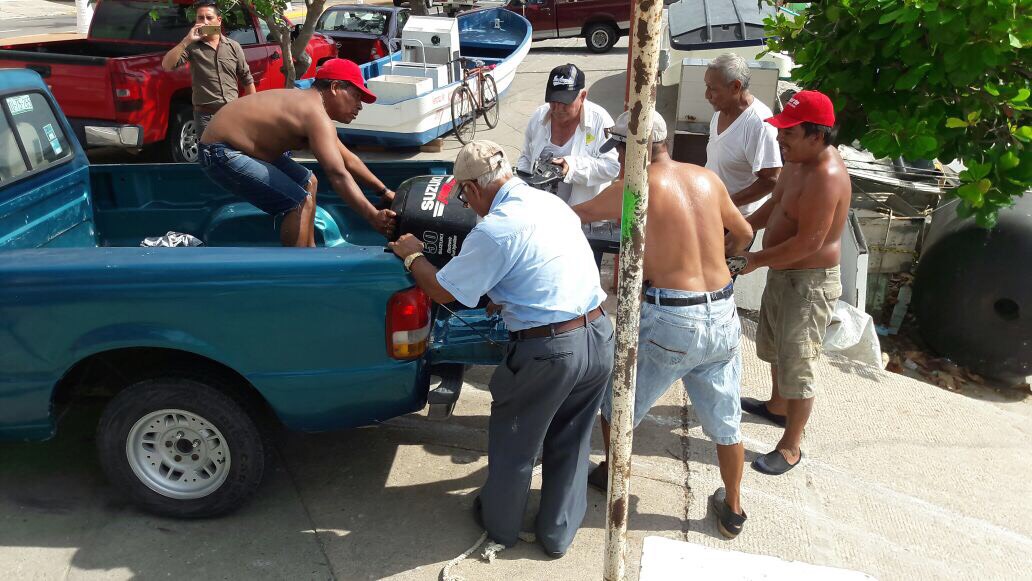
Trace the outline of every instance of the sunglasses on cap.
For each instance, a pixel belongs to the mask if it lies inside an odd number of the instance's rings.
[[[603,129],[604,134],[607,139],[612,139],[618,142],[622,143],[626,143],[627,139],[625,135],[620,134],[613,131],[613,128],[609,127]]]

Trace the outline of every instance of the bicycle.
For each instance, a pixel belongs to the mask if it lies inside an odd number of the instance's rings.
[[[491,72],[496,65],[485,65],[483,60],[460,57],[451,62],[459,62],[463,64],[463,80],[451,95],[451,113],[454,133],[463,146],[474,140],[476,132],[476,117],[482,114],[489,129],[496,127],[500,118],[497,85]],[[467,63],[473,66],[465,69]]]

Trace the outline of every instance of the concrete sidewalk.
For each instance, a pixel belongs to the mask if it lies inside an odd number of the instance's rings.
[[[955,394],[896,375],[828,357],[818,369],[821,389],[805,442],[806,461],[782,477],[766,477],[746,468],[743,497],[749,517],[744,534],[730,543],[719,536],[705,499],[719,484],[714,445],[704,437],[680,389],[671,389],[636,432],[630,519],[631,569],[636,577],[644,537],[657,535],[702,545],[860,571],[882,579],[1027,579],[1032,561],[1032,457],[1032,405],[1027,401],[986,401]],[[447,422],[431,422],[421,415],[402,417],[378,427],[321,435],[286,434],[279,441],[281,457],[254,502],[230,517],[209,521],[166,520],[139,513],[110,490],[95,462],[89,413],[70,420],[57,440],[45,444],[0,444],[0,568],[6,579],[149,579],[153,578],[240,579],[437,579],[442,565],[465,550],[480,534],[470,515],[472,495],[486,478],[486,431],[490,400],[486,385],[491,369],[473,368],[454,417]],[[598,579],[602,569],[605,501],[602,494],[590,490],[588,517],[571,551],[562,560],[548,560],[536,545],[524,543],[501,553],[494,564],[469,559],[451,571],[473,580]],[[745,394],[761,396],[769,390],[767,368],[754,357],[755,324],[745,321]],[[746,415],[743,423],[748,460],[771,449],[780,430]]]

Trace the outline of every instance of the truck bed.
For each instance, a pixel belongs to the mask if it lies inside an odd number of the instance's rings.
[[[9,59],[36,62],[83,62],[83,58],[90,59],[120,58],[146,54],[166,52],[170,47],[162,44],[123,42],[116,42],[86,39],[72,40],[18,45],[14,45],[9,49],[0,50],[0,64]]]
[[[90,176],[98,245],[109,247],[138,246],[143,238],[163,235],[169,231],[192,234],[207,246],[230,247],[279,246],[278,225],[274,219],[238,197],[224,191],[205,176],[197,164],[91,165]],[[320,184],[316,239],[318,245],[333,247],[347,245],[383,247],[386,241],[343,202],[329,186],[330,181],[316,164],[304,164],[314,171]],[[403,179],[420,174],[443,174],[447,167],[439,162],[369,163],[370,169],[391,188],[396,188]],[[380,198],[370,198],[375,205]]]

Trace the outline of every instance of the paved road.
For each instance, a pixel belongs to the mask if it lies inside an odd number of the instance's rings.
[[[74,32],[76,23],[75,16],[56,16],[54,17],[9,19],[0,20],[0,39],[29,35],[64,32]]]

